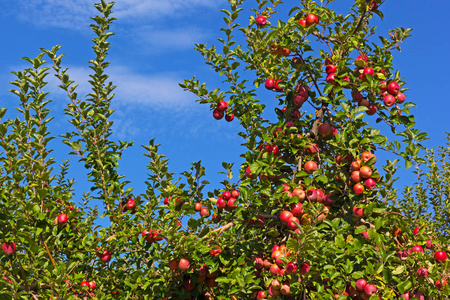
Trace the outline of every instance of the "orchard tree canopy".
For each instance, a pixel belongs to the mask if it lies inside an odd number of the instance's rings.
[[[449,278],[449,182],[448,147],[441,148],[439,160],[431,149],[421,158],[427,134],[415,128],[414,116],[410,114],[406,81],[391,63],[412,29],[394,28],[387,37],[378,36],[371,21],[382,18],[383,0],[349,0],[346,15],[339,14],[328,7],[332,0],[290,2],[258,0],[256,6],[246,13],[243,0],[229,0],[229,7],[223,10],[224,27],[216,45],[196,44],[196,49],[224,82],[218,87],[212,87],[193,78],[180,83],[181,87],[197,96],[199,103],[209,105],[214,119],[240,123],[245,162],[233,175],[233,163],[224,163],[223,181],[220,186],[210,186],[205,178],[205,167],[194,161],[190,170],[177,175],[170,171],[167,158],[159,152],[159,145],[152,139],[144,146],[148,175],[145,192],[137,195],[119,168],[122,153],[134,143],[112,139],[111,105],[116,87],[109,79],[107,55],[111,45],[114,2],[101,1],[95,5],[99,15],[92,18],[94,58],[89,62],[91,93],[80,96],[60,53],[61,46],[45,49],[35,58],[24,58],[29,67],[15,73],[12,93],[18,96],[17,113],[0,109],[1,182],[0,221],[2,251],[0,255],[0,299],[399,299],[446,299],[450,297]],[[46,77],[53,73],[68,97],[65,113],[71,119],[62,141],[69,147],[71,160],[55,161],[50,148],[52,116]],[[408,168],[414,163],[419,181],[404,191],[402,199],[393,185],[399,160]],[[71,166],[81,163],[88,171],[89,188],[75,192],[73,179],[67,176]],[[382,151],[390,152],[394,160],[383,165],[376,157]],[[267,118],[264,111],[276,105],[276,118]],[[289,15],[276,14],[279,6],[289,6]],[[260,96],[268,91],[273,95],[268,104]],[[108,226],[96,225],[100,217],[109,219]],[[423,176],[422,165],[428,166]]]

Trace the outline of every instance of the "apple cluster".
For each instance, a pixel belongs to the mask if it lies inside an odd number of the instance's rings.
[[[224,191],[221,196],[217,200],[216,205],[219,210],[219,211],[223,209],[224,209],[229,212],[233,211],[237,206],[237,205],[236,201],[239,196],[239,192],[238,190],[234,190],[232,191]]]
[[[254,257],[254,261],[256,270],[254,273],[257,278],[262,278],[263,276],[266,280],[266,289],[259,291],[253,293],[253,298],[259,299],[263,299],[267,297],[272,298],[282,295],[289,296],[291,295],[290,284],[292,276],[288,277],[287,275],[298,275],[298,281],[301,281],[301,277],[309,273],[310,269],[309,265],[305,262],[298,264],[287,249],[286,245],[274,245],[271,252],[271,256],[263,259],[263,257],[259,256]]]
[[[228,122],[231,122],[234,118],[234,114],[227,114],[225,115],[225,112],[228,108],[228,104],[226,101],[220,100],[217,105],[215,109],[213,111],[213,115],[214,119],[219,120],[223,118],[225,116],[225,120]]]
[[[370,299],[371,296],[376,294],[377,292],[377,287],[373,284],[368,284],[367,280],[360,278],[362,279],[358,279],[355,283],[355,287],[351,286],[353,285],[348,285],[346,291],[346,295],[354,297],[359,295],[360,299],[366,300]]]
[[[353,185],[353,192],[358,196],[364,193],[364,191],[372,191],[376,186],[377,182],[380,178],[378,172],[374,171],[373,166],[376,162],[376,157],[373,153],[368,151],[364,151],[359,158],[353,158],[350,154],[345,157],[339,154],[336,158],[337,165],[343,167],[343,173],[349,177],[349,185]]]

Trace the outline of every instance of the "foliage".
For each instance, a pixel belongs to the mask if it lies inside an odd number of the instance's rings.
[[[282,0],[260,1],[243,27],[237,21],[242,19],[244,0],[229,0],[230,10],[223,10],[226,26],[218,46],[195,45],[208,64],[225,79],[221,89],[210,90],[194,78],[179,85],[197,95],[200,103],[210,105],[216,118],[239,119],[246,159],[237,177],[232,174],[232,164],[223,163],[225,179],[222,187],[206,191],[205,169],[198,161],[179,178],[168,169],[168,161],[153,139],[145,147],[149,173],[146,192],[136,196],[119,170],[120,154],[133,143],[112,140],[111,103],[115,86],[108,80],[106,59],[110,44],[113,2],[100,1],[95,6],[100,14],[93,19],[95,59],[90,61],[92,93],[80,98],[59,53],[60,45],[43,51],[35,58],[24,58],[31,66],[15,74],[13,93],[19,97],[18,117],[5,119],[6,109],[0,110],[1,165],[0,240],[2,244],[0,292],[1,299],[206,299],[261,299],[269,293],[282,299],[396,299],[402,294],[424,293],[430,299],[443,299],[450,295],[449,286],[439,288],[436,283],[449,277],[449,264],[432,257],[440,250],[448,251],[448,231],[439,232],[439,226],[448,225],[446,213],[436,209],[444,200],[438,198],[448,192],[448,170],[443,149],[442,171],[435,167],[433,151],[427,157],[430,168],[428,178],[435,207],[434,221],[429,219],[421,172],[413,196],[411,187],[405,190],[403,202],[397,203],[394,188],[395,162],[388,162],[383,173],[376,163],[375,151],[384,150],[395,153],[405,161],[406,166],[428,162],[418,156],[427,135],[414,128],[414,118],[408,109],[415,104],[403,100],[405,82],[392,67],[393,53],[409,35],[410,29],[398,28],[391,31],[391,40],[380,36],[381,44],[373,41],[376,28],[370,25],[374,17],[382,17],[381,2],[355,0],[346,16],[338,14],[327,6],[334,1],[301,1],[301,7],[292,7],[288,18],[275,19]],[[44,56],[49,58],[54,71],[69,99],[65,112],[70,118],[71,130],[63,135],[64,142],[87,170],[92,187],[83,196],[84,203],[78,207],[74,200],[74,179],[66,178],[70,160],[62,162],[58,173],[48,145],[52,139],[45,77],[51,73]],[[277,99],[276,120],[265,119],[267,91],[260,87],[263,83]],[[357,279],[365,279],[377,291],[373,294],[355,290]],[[97,217],[109,218],[109,227],[95,226]],[[242,33],[245,43],[237,43],[235,33]],[[398,83],[401,90],[392,90],[391,83]],[[254,73],[253,81],[240,76]],[[389,140],[385,129],[390,129],[394,137]],[[422,228],[417,232],[412,232],[418,221]],[[101,216],[97,205],[103,205]]]

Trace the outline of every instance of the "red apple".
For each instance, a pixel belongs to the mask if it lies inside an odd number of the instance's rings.
[[[356,195],[361,195],[364,191],[364,186],[362,184],[358,183],[354,185],[353,189]]]
[[[359,91],[355,91],[353,94],[353,101],[357,102],[358,103],[362,100],[363,100],[364,97],[363,96]]]
[[[190,268],[190,264],[189,260],[188,260],[184,258],[180,259],[178,268],[182,271],[186,271]]]
[[[299,219],[297,217],[293,216],[290,218],[289,218],[287,226],[292,230],[298,229],[297,224],[299,224]]]
[[[223,118],[224,116],[224,112],[219,110],[217,108],[213,110],[213,117],[217,120],[219,120]]]
[[[234,117],[234,114],[227,114],[225,115],[225,119],[228,123],[229,122],[233,121]]]
[[[366,113],[371,116],[372,115],[373,115],[377,112],[377,108],[375,104],[370,104],[366,107],[368,107],[368,111],[367,109]]]
[[[394,96],[390,94],[389,94],[385,96],[384,96],[383,100],[384,104],[388,107],[390,107],[394,105],[396,100]]]
[[[258,16],[256,19],[256,23],[258,27],[262,27],[266,25],[267,23],[267,21],[265,17],[263,16]]]
[[[201,208],[200,213],[201,217],[209,217],[210,213],[208,209],[205,207],[203,208]]]
[[[337,71],[337,69],[335,65],[327,65],[326,68],[326,73],[328,74],[332,73],[336,73]]]
[[[266,298],[266,294],[265,291],[259,291],[257,294],[256,298],[257,300],[261,300],[265,298]]]
[[[227,102],[222,100],[218,102],[217,107],[218,110],[223,111],[227,110],[228,106]]]
[[[6,256],[10,256],[11,255],[15,252],[16,248],[16,246],[14,242],[4,242],[2,245],[2,250]]]
[[[358,279],[356,282],[355,286],[356,290],[360,291],[358,292],[363,292],[367,285],[367,281],[364,279]]]
[[[320,23],[319,22],[319,17],[317,15],[310,13],[312,14],[308,14],[306,18],[306,27],[308,27],[312,25]]]
[[[272,78],[270,78],[266,80],[265,84],[265,88],[269,90],[273,90],[275,87],[275,80]]]
[[[173,270],[175,270],[179,268],[179,261],[175,259],[171,260],[170,260],[168,264],[170,269]]]
[[[396,82],[392,82],[388,85],[387,89],[388,93],[395,96],[396,95],[399,93],[400,88],[398,83]]]
[[[307,27],[306,20],[307,19],[300,19],[299,22],[300,25],[305,28]]]
[[[61,226],[66,224],[68,221],[68,216],[65,214],[60,214],[57,218],[57,225]]]
[[[303,205],[304,204],[300,203],[301,202],[297,203],[291,204],[291,211],[293,215],[293,216],[298,217],[302,215],[304,210]]]
[[[281,269],[280,268],[276,263],[275,263],[271,265],[270,270],[269,270],[272,275],[277,276],[279,273]]]
[[[424,251],[423,249],[420,245],[416,245],[412,247],[411,250],[412,252],[417,253],[423,253]]]
[[[300,275],[304,275],[308,273],[309,273],[310,269],[310,266],[306,263],[302,263],[299,268],[299,273]]]
[[[292,274],[296,272],[297,268],[297,264],[293,262],[289,262],[288,264],[287,262],[286,269],[286,274]]]
[[[89,283],[88,284],[90,289],[92,290],[96,288],[96,285],[95,281],[89,281]]]
[[[419,268],[417,272],[419,277],[423,277],[422,278],[428,277],[428,272],[427,268]]]
[[[290,211],[283,211],[280,215],[281,222],[286,225],[287,225],[290,218],[294,216],[293,215]]]
[[[446,252],[442,251],[438,251],[434,254],[434,258],[439,262],[443,262],[447,259],[447,255]]]
[[[323,123],[319,125],[318,130],[319,135],[324,136],[328,136],[332,134],[333,132],[333,128],[330,124],[326,123]]]
[[[356,206],[355,205],[352,212],[354,217],[359,218],[365,217],[364,216],[364,210],[363,208],[359,208]]]
[[[202,204],[198,202],[196,202],[194,206],[195,211],[200,211],[202,208]]]
[[[372,169],[370,167],[366,166],[362,166],[359,171],[361,177],[366,179],[372,176]]]
[[[376,187],[376,183],[374,179],[370,178],[366,179],[364,183],[364,187],[368,190],[372,190]]]
[[[400,104],[404,102],[406,99],[405,95],[402,93],[398,93],[395,98],[396,98],[396,102]]]
[[[440,279],[436,280],[435,285],[438,289],[442,289],[446,287],[448,283],[446,279],[444,278],[442,278],[439,280]]]
[[[318,167],[316,163],[317,162],[311,161],[309,161],[305,163],[304,167],[305,171],[309,174],[311,174],[318,169]]]
[[[329,74],[328,74],[326,78],[326,82],[332,85],[335,85],[336,81],[335,82],[336,76],[336,74],[335,73],[331,73]]]

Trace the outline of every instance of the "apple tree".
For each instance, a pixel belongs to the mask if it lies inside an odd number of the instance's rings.
[[[229,0],[230,8],[223,11],[225,24],[218,46],[195,45],[209,66],[225,80],[220,88],[210,89],[195,78],[183,81],[181,87],[197,95],[199,103],[210,105],[214,119],[238,122],[245,152],[237,175],[233,165],[225,162],[222,186],[210,188],[205,178],[205,169],[199,162],[178,176],[169,171],[168,162],[153,139],[145,147],[149,174],[144,192],[136,193],[118,168],[122,153],[132,142],[112,140],[111,103],[114,99],[114,84],[108,80],[106,59],[110,44],[113,2],[100,1],[95,6],[100,14],[92,19],[94,59],[90,60],[92,92],[84,96],[77,95],[77,86],[63,64],[59,46],[44,50],[35,58],[25,58],[30,67],[15,73],[12,92],[18,96],[17,116],[9,118],[7,109],[0,110],[1,182],[0,220],[2,252],[0,259],[0,296],[4,299],[401,299],[446,299],[449,295],[448,234],[438,235],[439,225],[424,217],[418,222],[417,211],[409,212],[399,207],[394,187],[396,162],[388,161],[383,167],[376,156],[383,150],[400,158],[406,165],[426,163],[419,155],[427,135],[417,129],[409,109],[415,104],[406,101],[406,82],[392,66],[393,53],[409,35],[410,29],[396,28],[390,32],[390,38],[374,39],[373,19],[382,18],[383,0],[353,0],[346,15],[338,14],[330,8],[333,1],[301,0],[297,6],[277,0],[257,0],[257,7],[246,11],[243,0]],[[75,198],[74,179],[68,178],[69,160],[58,163],[51,156],[51,115],[45,79],[51,72],[57,77],[68,98],[65,114],[70,118],[71,129],[62,137],[70,152],[87,170],[91,186],[84,190],[81,203]],[[95,221],[100,217],[108,218],[109,226],[98,226]],[[416,196],[406,193],[405,201],[411,208]],[[290,14],[281,16],[276,12],[287,8]],[[416,195],[420,202],[426,196],[421,192]],[[435,192],[448,193],[448,186]]]

